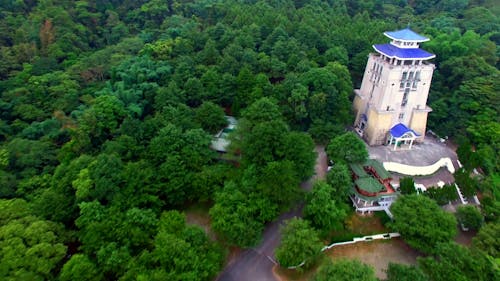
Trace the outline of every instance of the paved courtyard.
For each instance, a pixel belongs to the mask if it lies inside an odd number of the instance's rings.
[[[423,143],[413,145],[410,151],[407,146],[399,147],[395,150],[393,146],[378,146],[368,147],[370,157],[378,160],[382,162],[393,162],[415,166],[427,166],[435,163],[442,158],[446,158],[447,157],[451,159],[455,169],[459,168],[456,154],[453,148],[444,143],[439,142],[435,137],[426,137]],[[444,167],[433,174],[428,176],[423,176],[415,177],[415,182],[427,186],[436,186],[439,181],[446,183],[450,183],[454,182],[453,175]],[[395,182],[399,182],[399,178],[405,176],[398,174],[392,173]]]

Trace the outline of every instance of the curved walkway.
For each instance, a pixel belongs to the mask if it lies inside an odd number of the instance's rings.
[[[274,251],[280,242],[280,234],[279,229],[285,220],[295,217],[300,217],[302,214],[302,205],[295,208],[279,216],[278,219],[268,224],[263,234],[262,242],[257,247],[244,250],[231,260],[220,274],[216,280],[219,281],[278,281],[273,272],[275,264]],[[309,191],[312,187],[314,180],[319,179],[325,179],[327,168],[327,160],[324,146],[317,145],[315,149],[318,155],[316,160],[315,171],[315,175],[305,182],[301,184],[302,189]]]
[[[434,174],[436,172],[442,167],[446,167],[450,173],[454,173],[456,171],[450,158],[446,157],[447,158],[442,158],[435,163],[431,165],[425,166],[417,166],[407,165],[399,163],[393,162],[383,162],[383,166],[387,171],[394,172],[405,175],[414,176],[422,176]]]

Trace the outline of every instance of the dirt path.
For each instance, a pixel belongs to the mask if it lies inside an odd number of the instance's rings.
[[[395,263],[409,264],[413,265],[416,264],[416,259],[419,255],[419,253],[412,249],[399,238],[381,241],[363,242],[353,244],[334,247],[326,252],[329,257],[335,260],[340,258],[357,259],[364,263],[368,264],[374,267],[375,269],[376,276],[382,280],[386,278],[385,270],[386,270],[390,262]]]

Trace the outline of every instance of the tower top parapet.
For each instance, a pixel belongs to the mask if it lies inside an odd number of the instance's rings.
[[[379,44],[373,45],[373,48],[380,54],[390,59],[405,60],[427,60],[431,59],[435,57],[435,55],[424,50],[419,48],[419,43],[429,41],[430,39],[417,33],[413,31],[408,27],[407,28],[395,31],[390,31],[384,32],[384,35],[393,40],[387,44]]]

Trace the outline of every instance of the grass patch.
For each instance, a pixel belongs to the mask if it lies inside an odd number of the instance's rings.
[[[385,225],[391,219],[383,212],[375,212],[375,214],[369,215],[360,215],[356,213],[352,213],[345,221],[345,227],[343,230],[331,232],[327,240],[331,243],[341,242],[353,240],[354,237],[358,237],[389,232],[389,229]]]

